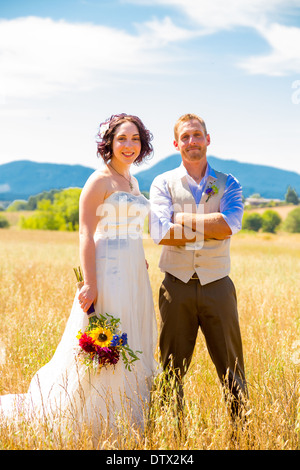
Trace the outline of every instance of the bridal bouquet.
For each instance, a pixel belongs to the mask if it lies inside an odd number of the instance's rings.
[[[96,316],[94,309],[91,312],[89,308],[89,324],[84,332],[79,331],[77,337],[79,341],[79,355],[86,366],[97,369],[111,365],[115,366],[119,360],[121,356],[126,368],[131,371],[131,364],[140,358],[136,355],[142,351],[135,352],[129,347],[126,333],[120,331],[120,319],[114,317],[108,314]],[[74,269],[77,279],[79,283],[83,282],[82,275],[79,267],[78,270]]]

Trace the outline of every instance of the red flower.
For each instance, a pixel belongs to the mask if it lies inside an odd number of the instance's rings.
[[[83,333],[79,339],[79,345],[84,351],[88,353],[95,352],[95,346],[94,342],[91,337],[90,337],[85,333]]]
[[[114,347],[110,348],[106,347],[102,348],[96,347],[99,360],[99,364],[106,366],[107,365],[114,365],[118,362],[120,354],[117,348]]]

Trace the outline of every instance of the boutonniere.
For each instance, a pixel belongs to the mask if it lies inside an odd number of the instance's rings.
[[[210,198],[211,197],[219,193],[219,189],[216,185],[211,182],[210,181],[209,185],[205,191],[205,193],[207,196],[206,203]]]

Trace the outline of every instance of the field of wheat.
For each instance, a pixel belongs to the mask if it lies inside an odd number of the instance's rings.
[[[140,450],[175,449],[224,450],[228,449],[265,450],[299,449],[300,344],[300,301],[299,290],[300,268],[300,235],[276,234],[240,234],[233,237],[231,250],[232,264],[231,276],[236,286],[249,392],[249,405],[247,415],[248,428],[239,430],[237,438],[233,441],[231,425],[217,376],[208,354],[204,340],[200,332],[191,367],[185,379],[185,416],[182,433],[176,432],[176,419],[171,410],[160,407],[160,400],[154,395],[151,424],[142,435],[133,432],[125,422],[117,439],[106,431],[97,443],[93,440],[90,430],[86,429],[75,439],[73,432],[63,436],[42,425],[40,429],[34,429],[27,423],[0,427],[0,449],[131,449]],[[13,229],[1,229],[0,235],[0,395],[26,392],[32,377],[39,368],[50,360],[63,332],[70,310],[75,292],[73,266],[79,265],[78,246],[78,233],[29,231]],[[158,289],[163,276],[157,268],[160,250],[148,237],[144,242],[158,323]]]

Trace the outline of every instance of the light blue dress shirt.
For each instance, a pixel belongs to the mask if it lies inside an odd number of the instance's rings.
[[[171,221],[172,215],[172,200],[168,188],[168,175],[174,171],[178,172],[178,179],[186,176],[191,191],[197,205],[199,204],[209,176],[216,177],[216,174],[209,164],[207,164],[206,173],[198,185],[188,172],[182,163],[177,169],[166,172],[156,177],[153,182],[150,189],[151,214],[150,217],[150,232],[153,239],[158,244],[173,225]],[[244,206],[242,200],[242,189],[240,184],[236,178],[228,173],[224,192],[220,202],[220,212],[229,226],[233,235],[241,229]]]

